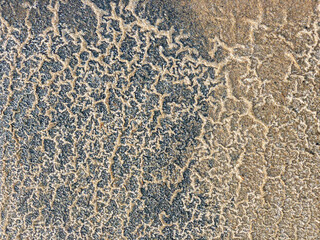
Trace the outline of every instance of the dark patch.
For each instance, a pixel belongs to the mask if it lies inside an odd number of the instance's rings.
[[[136,13],[138,13],[140,17],[145,18],[154,26],[158,18],[159,19],[163,19],[163,22],[158,26],[159,30],[168,30],[172,27],[174,27],[178,33],[180,29],[184,31],[182,32],[189,34],[190,36],[186,43],[190,46],[198,50],[201,56],[205,59],[210,61],[214,60],[209,56],[207,49],[208,40],[203,34],[204,31],[198,21],[189,5],[184,6],[179,0],[149,0],[147,1],[140,1],[137,6]],[[145,8],[142,7],[145,3]]]
[[[14,0],[10,1],[1,1],[1,14],[6,21],[11,25],[12,25],[17,28],[24,27],[25,27],[25,20],[27,13],[27,9],[23,7],[20,0]]]
[[[47,27],[51,26],[51,18],[53,17],[53,13],[48,10],[47,7],[49,4],[49,0],[44,0],[37,2],[37,8],[33,8],[30,10],[30,14],[28,19],[32,25],[31,30],[33,35],[41,34]]]
[[[77,31],[81,31],[81,30],[85,33],[84,38],[89,44],[97,42],[96,28],[97,24],[97,20],[95,15],[93,11],[89,6],[85,5],[84,6],[80,0],[72,0],[65,4],[63,3],[60,4],[59,13],[59,17],[60,25],[66,24],[69,29],[74,29]]]

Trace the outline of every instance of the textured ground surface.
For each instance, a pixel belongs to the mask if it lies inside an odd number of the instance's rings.
[[[0,239],[108,239],[112,240],[187,239],[207,240],[216,239],[299,239],[320,239],[320,27],[319,3],[315,1],[183,0],[59,0],[0,0]]]

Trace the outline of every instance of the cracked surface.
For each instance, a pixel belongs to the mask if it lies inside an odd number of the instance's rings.
[[[0,5],[0,201],[0,239],[7,239],[244,239],[320,239],[320,207],[319,203],[320,169],[320,84],[319,65],[320,55],[320,7],[318,1],[252,1],[168,0],[75,0],[7,1],[1,0]]]

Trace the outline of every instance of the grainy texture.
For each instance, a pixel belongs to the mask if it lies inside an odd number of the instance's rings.
[[[140,239],[195,239],[200,240],[223,239],[311,239],[320,239],[320,63],[320,6],[318,1],[180,0],[0,0],[0,239]]]

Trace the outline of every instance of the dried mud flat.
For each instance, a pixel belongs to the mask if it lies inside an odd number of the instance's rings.
[[[199,240],[224,239],[320,239],[320,63],[320,5],[318,1],[293,1],[149,0],[0,0],[0,232],[0,239],[195,239]]]

